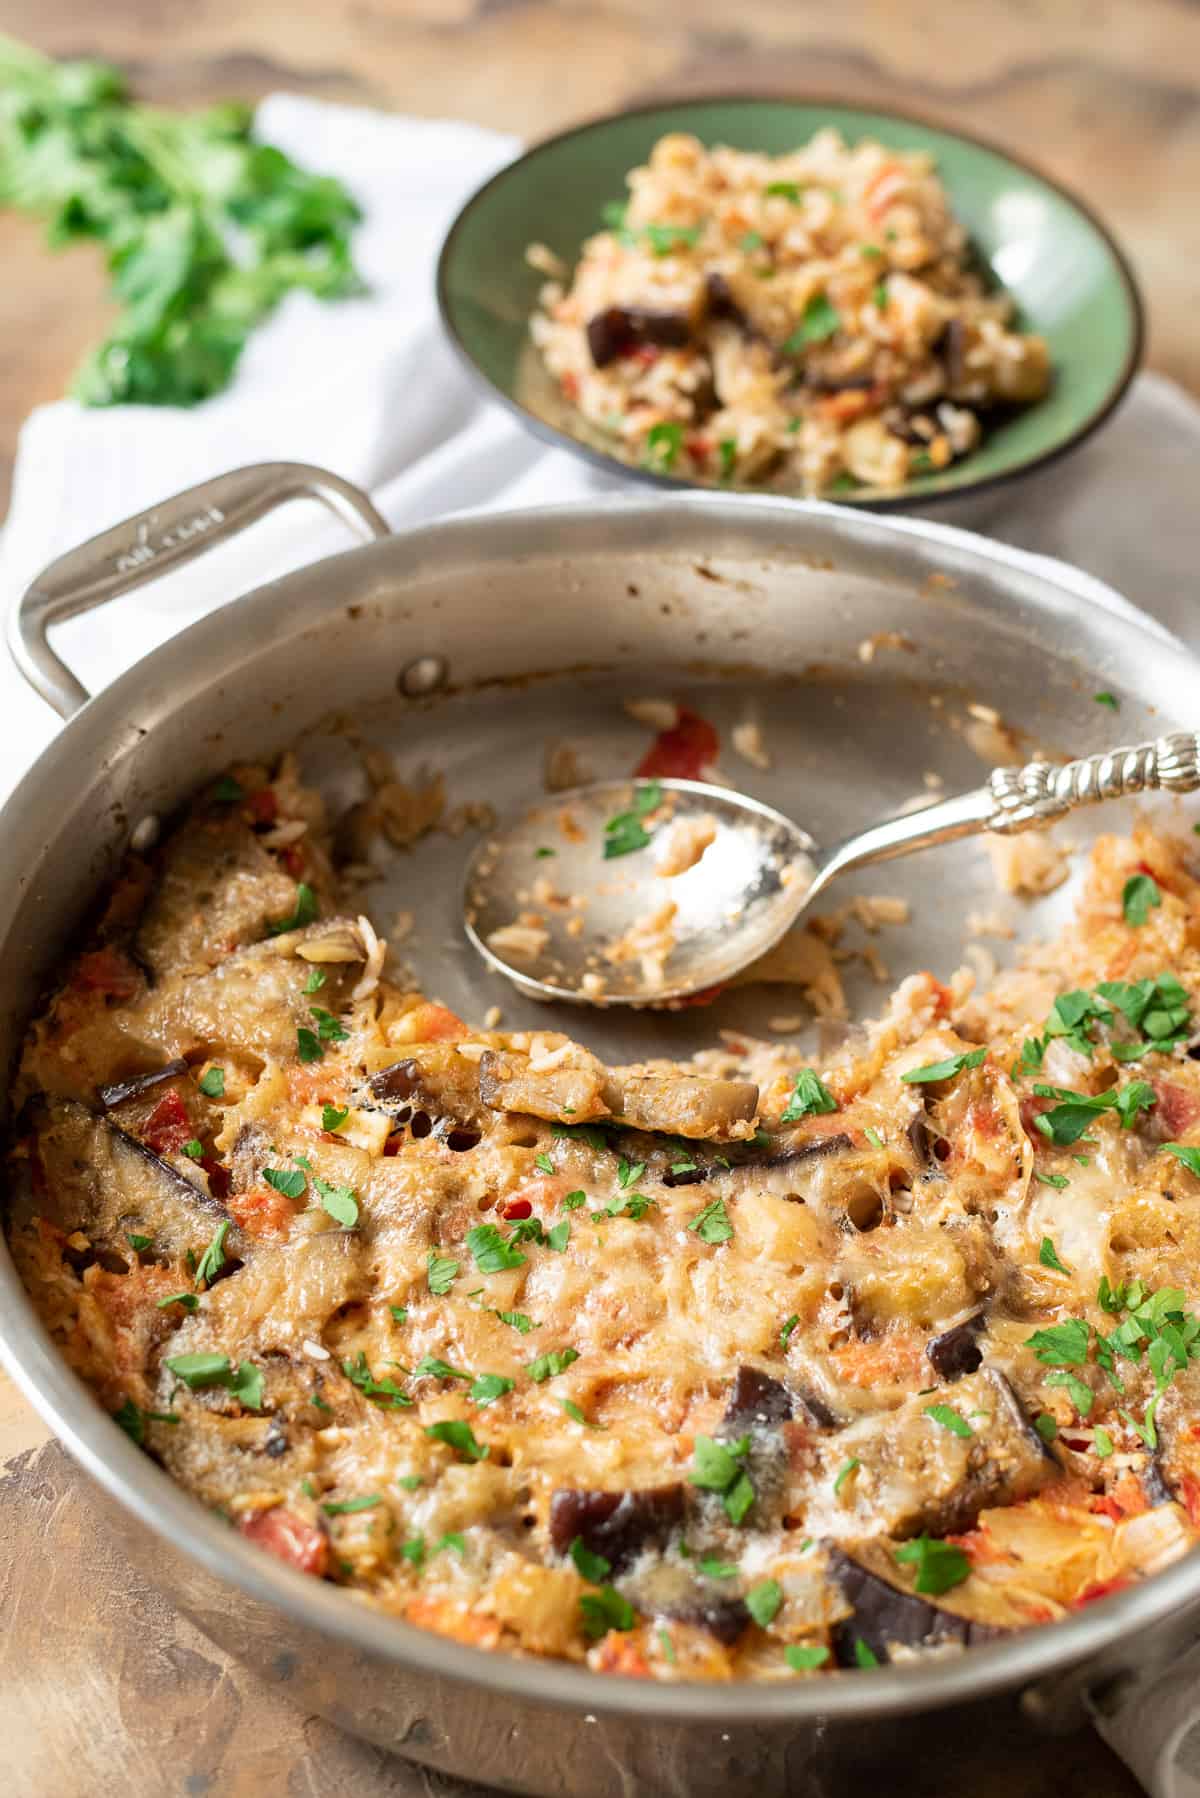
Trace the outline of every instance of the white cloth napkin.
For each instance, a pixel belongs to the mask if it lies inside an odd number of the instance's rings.
[[[462,200],[519,149],[516,140],[465,124],[394,117],[282,95],[262,103],[259,132],[303,164],[341,177],[365,210],[355,255],[371,292],[364,298],[329,306],[297,293],[251,341],[232,390],[190,412],[137,407],[89,412],[66,400],[35,411],[21,434],[12,508],[0,555],[0,590],[9,606],[49,560],[131,513],[226,469],[260,460],[291,459],[320,464],[371,490],[390,523],[400,527],[455,510],[537,504],[622,490],[623,477],[594,471],[564,451],[547,449],[474,389],[442,335],[433,301],[433,270],[443,233]],[[1166,380],[1141,376],[1116,418],[1081,450],[998,506],[989,528],[1014,546],[1074,563],[1081,602],[1119,604],[1104,581],[1200,649],[1200,616],[1194,598],[1200,534],[1196,513],[1200,408]],[[201,562],[62,629],[60,645],[87,685],[95,689],[180,626],[260,582],[338,546],[329,526],[282,516]],[[0,660],[0,799],[55,732],[56,719]],[[1138,1766],[1135,1723],[1122,1718],[1104,1724],[1107,1737]]]

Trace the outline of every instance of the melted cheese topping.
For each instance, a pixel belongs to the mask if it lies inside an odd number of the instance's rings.
[[[440,1006],[377,977],[379,954],[370,925],[339,916],[318,802],[292,776],[239,769],[244,804],[202,803],[149,870],[133,867],[26,1045],[18,1095],[34,1125],[13,1156],[35,1179],[9,1219],[14,1253],[48,1327],[102,1402],[186,1487],[271,1552],[414,1622],[476,1643],[661,1678],[785,1678],[848,1663],[861,1639],[880,1659],[1040,1622],[1156,1568],[1189,1545],[1200,1480],[1192,1374],[1180,1371],[1158,1406],[1155,1454],[1135,1426],[1155,1393],[1147,1360],[1121,1362],[1121,1393],[1089,1352],[1070,1367],[1074,1389],[1028,1339],[1070,1318],[1109,1331],[1100,1282],[1190,1287],[1200,1245],[1200,1179],[1161,1144],[1200,1144],[1200,1066],[1182,1046],[1114,1061],[1119,1020],[1097,1027],[1088,1053],[1050,1038],[1040,1072],[1019,1063],[1058,992],[1173,973],[1194,1005],[1200,986],[1200,894],[1186,844],[1148,836],[1099,844],[1077,924],[1064,942],[960,1004],[928,973],[904,982],[881,1021],[818,1072],[827,1101],[796,1116],[797,1052],[750,1041],[689,1066],[606,1070],[561,1035],[472,1030]],[[1038,1080],[1093,1095],[1136,1078],[1154,1095],[1130,1120],[1097,1110],[1082,1144],[1053,1144],[1036,1126]],[[1134,866],[1153,871],[1163,899],[1141,928],[1124,922],[1119,893]],[[310,828],[276,852],[260,838],[292,817]],[[314,891],[321,918],[297,924],[296,877]],[[572,1124],[565,1094],[585,1094],[592,1124]],[[939,1554],[956,1576],[942,1589],[924,1563]],[[944,1061],[955,1071],[935,1080],[904,1077]]]

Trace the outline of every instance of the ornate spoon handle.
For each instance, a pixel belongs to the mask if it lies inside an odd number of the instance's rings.
[[[1200,732],[1182,732],[1132,747],[1121,747],[1058,765],[1040,762],[994,770],[987,784],[996,809],[984,828],[997,833],[1011,833],[1044,826],[1080,807],[1156,789],[1182,793],[1200,788]]]

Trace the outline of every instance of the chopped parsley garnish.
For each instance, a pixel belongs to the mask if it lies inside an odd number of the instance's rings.
[[[300,1026],[297,1030],[297,1050],[299,1061],[306,1064],[322,1060],[324,1051],[318,1036],[308,1027]]]
[[[875,1148],[881,1150],[885,1148],[884,1140],[876,1129],[872,1127],[869,1127],[864,1130],[864,1134],[868,1142]]]
[[[766,196],[784,198],[794,203],[799,201],[804,188],[801,184],[785,181],[775,181],[766,185],[764,192]]]
[[[664,421],[654,425],[646,435],[646,451],[642,465],[657,472],[669,472],[676,461],[683,446],[683,426],[677,422]]]
[[[245,796],[244,790],[240,783],[231,776],[227,775],[220,778],[215,784],[211,793],[211,798],[215,803],[224,804],[235,804]]]
[[[1062,1387],[1067,1391],[1081,1417],[1086,1418],[1090,1413],[1095,1396],[1090,1386],[1068,1368],[1058,1368],[1045,1375],[1045,1384],[1049,1387]]]
[[[516,1268],[525,1264],[527,1259],[519,1250],[511,1246],[495,1224],[483,1224],[472,1228],[466,1235],[466,1245],[480,1273],[491,1274]]]
[[[310,995],[318,991],[325,985],[327,976],[320,968],[312,968],[309,973],[301,991],[306,995]]]
[[[137,1252],[141,1252],[150,1248],[153,1240],[150,1236],[138,1234],[128,1234],[126,1239],[130,1246]],[[224,1232],[229,1226],[227,1222],[220,1227]]]
[[[591,1583],[599,1585],[605,1581],[612,1570],[610,1561],[603,1556],[588,1549],[582,1538],[577,1536],[571,1543],[569,1550],[570,1557],[581,1576]]]
[[[197,1264],[193,1278],[197,1284],[211,1285],[224,1265],[226,1258],[224,1246],[231,1221],[225,1220],[219,1224],[214,1235]]]
[[[561,1202],[563,1209],[570,1211],[582,1207],[586,1202],[586,1193],[581,1190],[575,1190],[565,1195]]]
[[[1062,1038],[1075,1050],[1091,1059],[1096,1040],[1095,1026],[1111,1023],[1118,1012],[1136,1034],[1134,1040],[1116,1039],[1109,1041],[1110,1054],[1120,1062],[1134,1061],[1153,1051],[1167,1053],[1187,1040],[1190,1030],[1187,993],[1174,975],[1166,973],[1133,982],[1101,982],[1093,994],[1080,989],[1058,996],[1048,1018],[1043,1039],[1030,1039],[1023,1047],[1016,1074],[1041,1067],[1046,1043],[1052,1038]]]
[[[586,1416],[580,1407],[573,1401],[566,1399],[561,1399],[556,1401],[563,1412],[575,1422],[588,1428],[598,1428],[603,1427],[594,1424]]]
[[[781,1122],[791,1122],[809,1115],[833,1113],[838,1109],[837,1101],[813,1069],[803,1068],[795,1074],[794,1090],[781,1117]]]
[[[393,1304],[388,1307],[391,1315],[395,1323],[402,1325],[406,1323],[408,1318],[408,1311],[406,1307]]]
[[[555,857],[557,852],[552,846],[539,846],[535,851],[535,859],[549,859]]]
[[[779,1337],[779,1347],[782,1352],[786,1352],[790,1338],[799,1321],[799,1314],[792,1314],[785,1322],[781,1329]]]
[[[856,1638],[854,1648],[855,1659],[857,1666],[863,1669],[877,1668],[880,1664],[878,1658],[868,1644],[861,1638]]]
[[[184,1384],[193,1391],[219,1386],[229,1390],[247,1409],[262,1410],[264,1381],[261,1371],[248,1362],[242,1362],[235,1368],[227,1355],[214,1352],[198,1352],[165,1359],[164,1365]]]
[[[535,1383],[540,1383],[565,1371],[567,1367],[579,1359],[579,1352],[568,1347],[560,1351],[549,1351],[538,1357],[528,1365],[529,1378]]]
[[[324,1513],[331,1516],[357,1513],[372,1509],[384,1502],[380,1495],[367,1495],[362,1497],[341,1501],[323,1502],[321,1508]]]
[[[989,1052],[985,1046],[972,1051],[964,1052],[938,1062],[907,1071],[901,1076],[902,1082],[912,1084],[936,1083],[954,1077],[963,1071],[980,1066]]]
[[[1122,891],[1122,912],[1127,923],[1135,927],[1142,927],[1147,921],[1151,909],[1161,906],[1162,900],[1161,890],[1154,878],[1142,872],[1132,876],[1126,881]]]
[[[270,934],[279,935],[301,928],[315,921],[320,914],[315,894],[310,886],[304,883],[298,883],[296,891],[295,905],[292,914],[282,919],[269,921],[268,926]]]
[[[522,1312],[497,1310],[493,1312],[499,1321],[516,1330],[523,1335],[530,1333],[536,1326],[530,1316]]]
[[[651,834],[645,830],[643,820],[662,803],[663,791],[660,782],[653,780],[635,785],[631,808],[610,818],[605,824],[604,859],[613,859],[644,848],[651,842]],[[607,1147],[607,1141],[602,1137],[598,1145],[593,1139],[592,1146]],[[575,1126],[582,1133],[587,1126]]]
[[[735,469],[738,448],[737,439],[732,437],[719,440],[717,448],[720,460],[720,480],[725,481],[730,479]]]
[[[840,325],[840,315],[824,293],[817,293],[810,297],[804,309],[800,323],[782,345],[782,353],[790,355],[800,353],[807,345],[826,341],[836,333]]]
[[[717,1197],[688,1222],[687,1228],[710,1245],[717,1245],[732,1239],[734,1232],[727,1215],[723,1198]]]
[[[435,1296],[443,1296],[448,1293],[460,1270],[459,1261],[440,1256],[435,1249],[430,1249],[427,1254],[427,1282],[430,1292]]]
[[[700,225],[686,227],[666,224],[651,223],[642,228],[642,232],[650,249],[656,257],[663,257],[678,249],[694,247],[699,241],[704,227]]]
[[[1038,1258],[1040,1264],[1064,1274],[1069,1274],[1070,1270],[1062,1262],[1051,1238],[1047,1236],[1042,1238]]]
[[[126,1398],[119,1410],[112,1414],[114,1420],[138,1446],[143,1446],[145,1439],[145,1424],[150,1421],[157,1421],[175,1424],[181,1420],[177,1413],[169,1412],[144,1411],[135,1405],[131,1399]]]
[[[1109,1110],[1116,1110],[1123,1130],[1132,1128],[1140,1111],[1155,1106],[1158,1096],[1147,1082],[1132,1082],[1124,1087],[1109,1089],[1094,1096],[1036,1083],[1033,1089],[1035,1095],[1060,1101],[1055,1107],[1036,1116],[1033,1121],[1038,1131],[1057,1146],[1068,1146],[1079,1140],[1095,1122],[1098,1115]]]
[[[540,1171],[547,1174],[553,1175],[555,1171],[554,1165],[547,1153],[539,1153],[535,1159],[535,1167]]]
[[[1171,1155],[1183,1165],[1193,1175],[1200,1179],[1200,1148],[1171,1142],[1162,1145],[1165,1152]]]
[[[924,1414],[959,1438],[966,1440],[972,1438],[974,1433],[970,1425],[962,1415],[950,1405],[936,1404],[924,1408]]]
[[[1057,1424],[1055,1419],[1050,1413],[1042,1412],[1034,1418],[1034,1427],[1039,1435],[1048,1444],[1057,1438]]]
[[[570,1241],[570,1223],[566,1219],[546,1230],[544,1239],[547,1247],[556,1252],[563,1252]]]
[[[322,1129],[329,1133],[336,1133],[346,1121],[349,1115],[349,1107],[340,1108],[324,1103],[322,1111]]]
[[[1036,1332],[1026,1340],[1034,1350],[1037,1358],[1043,1365],[1054,1367],[1081,1365],[1087,1361],[1089,1341],[1089,1326],[1083,1319],[1069,1319]]]
[[[835,1477],[832,1490],[835,1496],[839,1496],[848,1481],[862,1464],[856,1456],[845,1461],[839,1469]]]
[[[1094,1431],[1093,1444],[1097,1456],[1101,1458],[1107,1458],[1114,1453],[1114,1445],[1112,1439],[1108,1432],[1101,1426],[1096,1426]]]
[[[580,1600],[581,1625],[585,1634],[592,1640],[599,1640],[611,1630],[626,1631],[634,1628],[635,1614],[631,1605],[611,1586],[601,1586],[597,1592],[583,1594]]]
[[[466,1556],[466,1541],[464,1535],[458,1532],[447,1532],[434,1544],[431,1552],[436,1553],[446,1551],[456,1552],[461,1558]]]
[[[829,1647],[812,1644],[789,1644],[784,1651],[784,1658],[791,1669],[798,1672],[813,1670],[827,1663],[830,1657]],[[866,1646],[859,1642],[858,1647]]]
[[[264,1182],[286,1197],[296,1199],[304,1194],[306,1187],[306,1176],[302,1170],[285,1170],[265,1167],[262,1174]]]
[[[411,1474],[398,1477],[397,1484],[406,1491],[414,1491],[420,1489],[423,1483],[422,1475],[417,1474]]]
[[[384,1408],[408,1408],[414,1401],[391,1379],[378,1380],[371,1374],[364,1351],[360,1351],[355,1360],[342,1362],[342,1373],[368,1399]]]
[[[699,1572],[706,1577],[721,1580],[733,1578],[738,1575],[739,1569],[736,1564],[722,1561],[714,1556],[703,1556],[696,1563]]]
[[[329,1012],[319,1007],[313,1006],[310,1011],[317,1024],[320,1041],[339,1042],[348,1040],[349,1034],[340,1021]]]
[[[898,1562],[912,1565],[916,1568],[915,1589],[918,1594],[933,1596],[942,1594],[966,1580],[971,1570],[969,1559],[962,1549],[946,1541],[921,1535],[896,1548],[895,1557]]]
[[[408,1539],[400,1545],[398,1552],[401,1558],[407,1561],[413,1566],[418,1568],[423,1564],[426,1554],[426,1547],[424,1537],[419,1534]]]
[[[1069,1177],[1062,1175],[1048,1174],[1035,1169],[1032,1177],[1041,1184],[1060,1190],[1067,1188],[1070,1184]]]
[[[193,1312],[198,1309],[200,1301],[194,1293],[185,1291],[163,1297],[156,1301],[156,1308],[164,1309],[173,1305],[178,1305],[186,1311]]]
[[[609,1147],[609,1140],[607,1130],[616,1127],[599,1124],[587,1124],[571,1125],[555,1123],[551,1127],[551,1134],[556,1140],[581,1141],[594,1150],[604,1153]]]
[[[754,1622],[761,1628],[767,1628],[778,1612],[782,1603],[783,1595],[781,1585],[773,1579],[767,1579],[746,1592],[744,1602]]]
[[[359,1210],[354,1190],[350,1186],[334,1187],[314,1173],[312,1179],[323,1209],[343,1228],[353,1228],[358,1224]]]
[[[1093,695],[1094,701],[1114,711],[1119,710],[1119,702],[1112,692],[1106,691],[1100,691]]]
[[[470,1400],[481,1408],[491,1405],[513,1389],[514,1381],[510,1378],[490,1373],[476,1375],[469,1392]]]
[[[190,1159],[198,1161],[202,1159],[204,1151],[202,1142],[198,1139],[193,1138],[183,1144],[181,1152]]]
[[[750,230],[745,233],[740,240],[739,246],[744,253],[751,253],[764,247],[764,239],[761,233],[756,230]]]
[[[221,1098],[225,1096],[225,1071],[223,1067],[217,1066],[212,1066],[205,1071],[198,1083],[200,1092],[210,1098]]]
[[[689,1472],[689,1482],[695,1487],[721,1495],[725,1511],[735,1526],[742,1522],[754,1502],[754,1488],[742,1463],[749,1450],[750,1436],[744,1436],[731,1443],[721,1442],[700,1433],[695,1437],[693,1462]]]
[[[677,1664],[677,1659],[673,1643],[669,1632],[665,1626],[659,1625],[656,1632],[664,1658],[672,1665]]]
[[[889,302],[888,288],[886,282],[882,281],[877,283],[872,292],[872,300],[876,308],[881,312],[886,310]]]
[[[478,1443],[469,1424],[460,1420],[445,1420],[424,1427],[426,1435],[449,1446],[465,1461],[477,1462],[487,1458],[490,1452],[490,1445]]]
[[[467,1372],[455,1368],[444,1360],[436,1356],[425,1355],[413,1370],[412,1378],[431,1377],[442,1379],[467,1379],[471,1377]]]

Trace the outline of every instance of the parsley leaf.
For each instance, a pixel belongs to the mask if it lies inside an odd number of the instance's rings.
[[[914,1565],[916,1569],[915,1590],[920,1594],[934,1596],[940,1595],[966,1580],[971,1571],[970,1562],[962,1549],[948,1542],[921,1535],[896,1548],[895,1557],[898,1562]]]
[[[360,1351],[355,1360],[342,1362],[342,1373],[368,1399],[386,1409],[397,1409],[411,1406],[414,1401],[391,1379],[378,1380],[371,1374],[364,1351]]]
[[[791,1122],[808,1115],[825,1114],[837,1111],[838,1103],[817,1074],[812,1069],[804,1068],[798,1071],[795,1077],[793,1093],[781,1117],[781,1122]]]
[[[635,784],[631,809],[615,815],[605,823],[604,859],[613,859],[646,847],[651,840],[651,834],[646,831],[642,821],[662,803],[663,791],[660,782],[654,780]],[[603,1139],[598,1146],[605,1147],[607,1143]],[[581,1131],[587,1127],[576,1127]]]
[[[349,1115],[349,1107],[340,1108],[324,1103],[322,1111],[322,1129],[328,1133],[336,1133],[346,1121]]]
[[[727,1215],[723,1198],[717,1197],[688,1222],[687,1228],[700,1236],[702,1240],[711,1245],[717,1245],[732,1239],[734,1232]]]
[[[309,1028],[302,1026],[297,1028],[297,1051],[300,1062],[307,1064],[322,1060],[324,1052],[317,1035]]]
[[[652,223],[642,228],[642,233],[655,256],[663,257],[678,249],[694,247],[699,241],[703,227],[699,225],[687,227]]]
[[[227,775],[220,778],[215,784],[211,792],[211,799],[218,804],[235,804],[245,796],[243,788],[239,782],[231,776]]]
[[[1078,1376],[1066,1368],[1058,1368],[1045,1375],[1045,1384],[1049,1387],[1061,1387],[1067,1390],[1081,1417],[1086,1418],[1090,1413],[1094,1400],[1094,1394],[1090,1386]]]
[[[783,1595],[781,1585],[773,1579],[767,1579],[746,1592],[744,1602],[754,1622],[761,1628],[766,1629],[777,1614],[782,1603]]]
[[[839,1495],[848,1481],[861,1465],[860,1459],[855,1457],[846,1460],[839,1469],[835,1477],[832,1489],[835,1496]]]
[[[508,1243],[495,1224],[486,1224],[473,1227],[466,1235],[466,1244],[480,1273],[491,1274],[516,1268],[525,1264],[527,1257]]]
[[[174,1412],[153,1412],[143,1411],[136,1406],[131,1399],[126,1398],[118,1411],[112,1414],[114,1420],[138,1446],[144,1446],[145,1438],[145,1426],[148,1421],[157,1421],[175,1424],[180,1421],[180,1417]]]
[[[489,1445],[479,1443],[475,1437],[470,1425],[461,1420],[444,1420],[425,1427],[425,1434],[433,1439],[440,1441],[454,1449],[461,1459],[473,1462],[481,1461],[487,1458],[490,1452]]]
[[[548,1154],[540,1153],[535,1158],[535,1167],[540,1171],[547,1174],[553,1175],[555,1171],[554,1165]]]
[[[263,1181],[287,1198],[296,1199],[302,1196],[306,1187],[306,1176],[302,1170],[284,1170],[267,1167],[262,1172]]]
[[[959,1438],[964,1439],[971,1439],[974,1433],[970,1425],[962,1415],[950,1405],[936,1404],[924,1408],[924,1414]]]
[[[313,968],[309,973],[301,991],[307,996],[318,991],[325,985],[327,976],[320,968]]]
[[[857,1666],[863,1669],[871,1669],[879,1666],[879,1659],[868,1644],[861,1638],[856,1638],[854,1647],[855,1659]]]
[[[1042,1238],[1038,1258],[1040,1264],[1064,1274],[1069,1274],[1069,1270],[1062,1262],[1051,1238],[1047,1236]]]
[[[1036,1332],[1027,1339],[1028,1345],[1034,1348],[1037,1359],[1044,1365],[1054,1367],[1082,1365],[1087,1361],[1089,1338],[1088,1324],[1080,1319],[1070,1319]]]
[[[282,919],[269,921],[268,928],[271,935],[280,935],[302,928],[315,921],[319,915],[319,909],[314,891],[310,886],[304,883],[298,883],[293,913]]]
[[[1126,881],[1122,891],[1122,912],[1127,923],[1135,927],[1145,926],[1151,909],[1161,906],[1162,900],[1161,891],[1156,881],[1149,875],[1139,873],[1132,876]]]
[[[1094,701],[1114,711],[1119,710],[1119,702],[1112,692],[1106,691],[1100,691],[1093,695]]]
[[[1057,1436],[1057,1424],[1055,1419],[1050,1413],[1042,1412],[1034,1418],[1034,1427],[1043,1440],[1048,1443],[1054,1441]]]
[[[953,1077],[965,1070],[981,1066],[988,1053],[986,1046],[975,1050],[958,1054],[937,1063],[929,1064],[906,1072],[901,1076],[902,1082],[911,1084],[936,1083]]]
[[[471,1377],[468,1373],[455,1368],[443,1359],[430,1355],[425,1355],[413,1370],[412,1378],[431,1377],[443,1379],[466,1379]]]
[[[513,1379],[495,1374],[486,1373],[476,1376],[470,1389],[469,1397],[480,1409],[495,1402],[514,1388]]]
[[[354,1191],[349,1186],[334,1187],[314,1173],[313,1184],[320,1198],[322,1208],[344,1228],[355,1228],[359,1219],[359,1207]]]
[[[832,337],[840,327],[840,315],[824,293],[817,293],[810,297],[804,309],[800,323],[782,345],[782,353],[789,355],[801,353],[808,345],[825,341]]]
[[[799,1321],[799,1314],[792,1314],[785,1322],[781,1329],[779,1337],[779,1347],[782,1352],[786,1352],[790,1338]]]
[[[794,203],[798,202],[804,189],[803,185],[787,181],[775,181],[765,185],[764,194],[769,197],[782,197]]]
[[[214,1352],[198,1352],[165,1359],[164,1364],[180,1381],[194,1391],[216,1386],[227,1388],[247,1409],[262,1410],[264,1383],[262,1372],[247,1362],[242,1362],[235,1368],[227,1355]]]
[[[538,1357],[528,1365],[529,1378],[535,1383],[541,1383],[550,1378],[558,1375],[579,1358],[579,1352],[568,1347],[560,1351],[549,1351]]]
[[[194,1138],[182,1144],[182,1153],[190,1159],[198,1161],[203,1158],[203,1145],[199,1139]]]
[[[753,1504],[755,1496],[753,1486],[741,1462],[749,1449],[749,1437],[745,1436],[730,1445],[699,1433],[694,1441],[692,1466],[689,1471],[689,1482],[698,1488],[720,1494],[727,1514],[735,1525],[740,1524]]]
[[[323,1042],[339,1042],[348,1040],[349,1034],[340,1021],[329,1012],[319,1007],[313,1006],[310,1013],[317,1022],[319,1039]]]
[[[173,1305],[178,1305],[187,1312],[194,1312],[199,1306],[199,1300],[194,1293],[185,1291],[160,1298],[156,1302],[156,1307],[164,1309]]]
[[[1162,1145],[1164,1152],[1170,1154],[1177,1160],[1193,1175],[1200,1179],[1200,1148],[1171,1142]]]
[[[226,1258],[224,1246],[226,1237],[230,1227],[230,1220],[225,1220],[218,1225],[215,1233],[201,1257],[194,1274],[195,1283],[211,1285],[224,1265]]]
[[[325,1514],[331,1516],[347,1514],[354,1514],[375,1508],[384,1502],[380,1496],[374,1494],[348,1500],[323,1502],[321,1508]]]
[[[460,1262],[439,1255],[436,1250],[430,1249],[427,1254],[427,1282],[430,1292],[435,1296],[443,1296],[448,1293],[460,1270]]]
[[[626,1631],[634,1628],[635,1614],[630,1604],[612,1586],[602,1586],[597,1592],[583,1594],[580,1600],[581,1623],[585,1634],[592,1640],[599,1640],[611,1630]]]
[[[590,1550],[581,1537],[576,1536],[569,1546],[569,1554],[581,1576],[591,1583],[599,1585],[605,1581],[612,1570],[610,1561],[603,1556]]]
[[[497,1310],[492,1313],[503,1323],[524,1335],[530,1333],[536,1326],[530,1316],[522,1312]]]
[[[201,1077],[198,1083],[199,1089],[205,1096],[213,1098],[221,1098],[225,1096],[225,1072],[223,1067],[217,1066],[211,1066]]]
[[[791,1669],[798,1672],[813,1670],[827,1663],[830,1657],[829,1647],[813,1644],[790,1644],[785,1647],[784,1658]]]
[[[138,1234],[128,1234],[126,1240],[137,1253],[151,1248],[153,1239],[149,1236]],[[221,1226],[222,1230],[227,1230],[229,1226],[227,1222]]]

